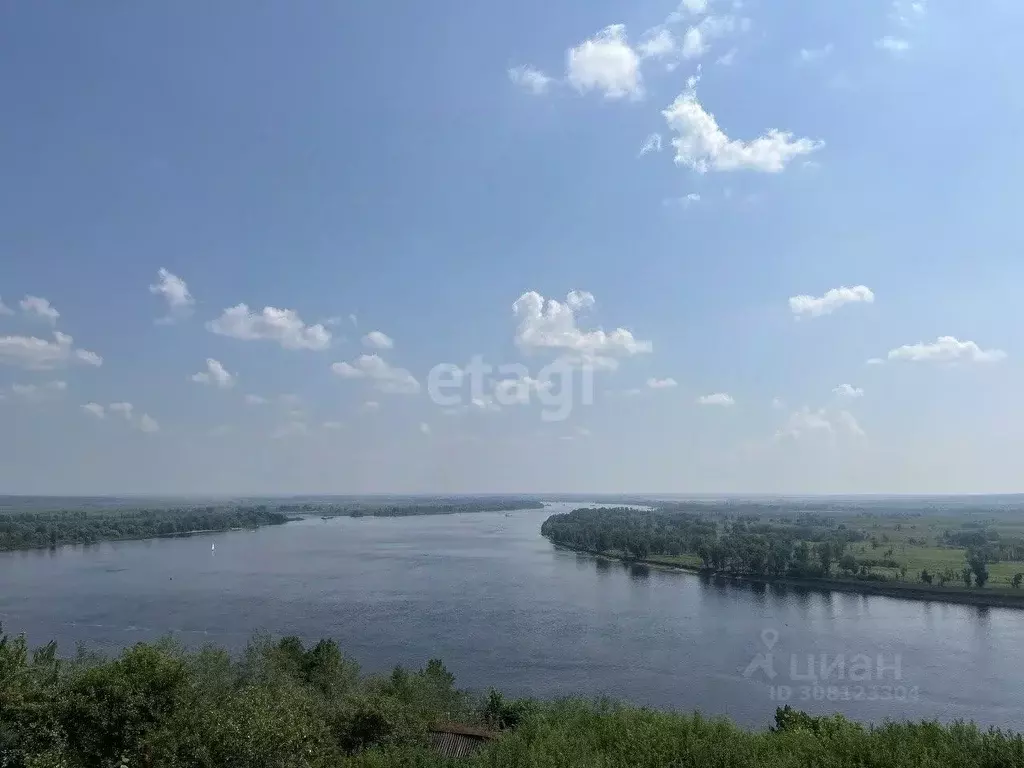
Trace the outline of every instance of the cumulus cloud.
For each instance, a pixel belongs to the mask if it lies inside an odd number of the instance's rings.
[[[134,406],[128,402],[116,402],[108,405],[108,410],[114,413],[119,413],[123,415],[126,420],[130,420],[133,418]]]
[[[161,430],[157,421],[148,414],[137,415],[133,404],[126,402],[115,402],[107,406],[106,411],[112,414],[118,414],[131,426],[145,433],[155,433]],[[90,403],[82,408],[94,416],[102,418],[103,407],[95,403]]]
[[[47,370],[62,367],[72,362],[78,362],[99,367],[103,362],[101,357],[95,353],[87,350],[74,348],[72,337],[59,331],[54,333],[54,340],[50,341],[36,337],[20,336],[8,336],[0,337],[0,364],[7,364],[31,370]]]
[[[142,414],[137,423],[137,426],[140,431],[147,433],[155,433],[160,431],[160,427],[157,421],[147,414]]]
[[[539,95],[546,93],[549,89],[554,79],[537,69],[529,66],[517,66],[508,70],[509,79],[515,84],[532,94]]]
[[[775,434],[776,441],[786,438],[798,440],[824,434],[831,439],[843,435],[862,439],[867,435],[851,412],[844,410],[833,412],[823,408],[815,409],[805,406],[791,413],[786,422]]]
[[[1007,357],[1004,351],[997,349],[985,350],[973,341],[961,341],[952,336],[941,336],[935,342],[927,343],[922,342],[902,346],[889,351],[887,358],[890,361],[930,362],[936,363],[959,362],[989,363],[1001,361]]]
[[[625,37],[625,25],[615,24],[607,27],[592,38],[569,50],[567,57],[567,79],[580,93],[595,90],[603,92],[606,98],[615,99],[630,96],[638,99],[643,93],[639,54],[630,47]]]
[[[100,404],[93,402],[81,405],[82,410],[86,413],[96,418],[101,419],[105,418],[105,408]]]
[[[417,394],[420,390],[420,384],[408,370],[390,365],[376,354],[369,354],[361,356],[351,363],[345,362],[334,363],[330,368],[334,373],[342,378],[351,379],[366,379],[372,382],[376,390],[389,394]]]
[[[840,397],[854,399],[862,397],[864,394],[864,390],[846,383],[845,383],[838,386],[832,390],[834,394]]]
[[[689,59],[700,58],[709,50],[709,46],[706,41],[703,29],[699,25],[688,29],[684,35],[681,50],[682,58]]]
[[[35,317],[51,324],[56,324],[60,314],[50,303],[46,298],[28,295],[21,300],[19,305],[24,313]]]
[[[382,332],[376,330],[368,333],[363,337],[362,341],[365,346],[378,349],[392,349],[394,345],[393,339]]]
[[[860,285],[852,287],[842,287],[831,289],[819,298],[808,295],[800,295],[789,298],[789,307],[794,316],[798,318],[803,316],[816,317],[830,314],[846,304],[859,303],[872,304],[876,298],[873,293],[867,286]]]
[[[227,371],[221,363],[215,359],[211,358],[206,358],[206,371],[193,374],[190,378],[195,382],[207,385],[212,385],[224,389],[232,387],[235,383],[236,377]]]
[[[714,393],[697,398],[698,405],[729,407],[735,405],[735,401],[732,396],[726,393]]]
[[[158,322],[167,323],[190,316],[195,302],[184,280],[161,267],[158,271],[158,278],[157,282],[149,286],[149,290],[152,294],[162,296],[167,305],[168,314]]]
[[[676,380],[672,378],[656,379],[658,378],[649,378],[646,383],[648,388],[653,389],[663,389],[674,388],[678,386]]]
[[[294,310],[266,307],[260,312],[252,312],[246,304],[242,303],[234,307],[225,309],[220,317],[207,323],[207,327],[212,333],[242,340],[264,340],[276,342],[286,349],[322,350],[328,348],[333,337],[323,324],[306,325]]]
[[[824,147],[824,142],[805,138],[795,138],[792,133],[773,129],[756,139],[745,141],[730,138],[719,126],[714,116],[705,110],[697,96],[696,87],[698,81],[695,77],[690,79],[688,87],[662,114],[671,130],[677,135],[670,141],[675,149],[675,163],[702,174],[712,171],[722,172],[747,170],[770,173],[780,172],[795,158],[815,152]]]
[[[570,291],[564,303],[552,299],[546,300],[538,292],[531,291],[521,295],[513,304],[513,313],[520,320],[515,335],[515,344],[526,353],[548,348],[570,354],[569,359],[598,367],[611,369],[618,366],[617,358],[652,352],[653,346],[650,341],[637,340],[630,331],[620,327],[608,333],[602,330],[583,331],[577,325],[577,315],[595,304],[594,295],[584,291]]]

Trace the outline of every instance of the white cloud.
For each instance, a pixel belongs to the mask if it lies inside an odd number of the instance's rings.
[[[255,394],[247,394],[244,398],[246,404],[253,405],[259,405],[266,404],[267,400],[263,397]]]
[[[103,406],[97,403],[91,402],[92,403],[83,404],[81,407],[83,411],[99,419],[105,418],[105,410]]]
[[[885,361],[881,358],[871,358],[865,362],[868,365],[872,365],[872,366],[884,364]]]
[[[166,300],[169,314],[159,321],[167,323],[186,317],[190,315],[195,302],[184,280],[161,267],[158,271],[158,282],[149,286],[149,290],[152,294],[161,296]]]
[[[644,41],[638,46],[638,50],[641,56],[645,58],[651,57],[655,58],[666,57],[675,52],[676,42],[673,36],[669,30],[664,28],[659,28],[651,37]]]
[[[213,385],[219,388],[226,389],[232,387],[235,383],[236,377],[227,371],[221,363],[215,359],[211,358],[206,358],[206,371],[193,374],[190,378],[194,382],[209,385]]]
[[[137,422],[137,426],[143,433],[155,433],[160,431],[160,427],[157,421],[148,414],[144,413]]]
[[[596,90],[603,91],[606,98],[612,99],[630,96],[638,98],[643,94],[639,55],[625,41],[625,25],[617,24],[605,28],[594,37],[569,50],[567,56],[567,76],[569,83],[581,92]]]
[[[13,315],[14,311],[3,302],[1,297],[0,299],[0,315]]]
[[[887,359],[891,361],[934,362],[938,363],[962,361],[980,363],[997,362],[1007,358],[1006,352],[998,349],[983,350],[973,341],[961,341],[952,336],[943,336],[931,343],[922,342],[902,346],[892,350],[887,354]]]
[[[35,316],[51,324],[56,324],[60,314],[50,303],[47,299],[35,296],[27,295],[20,302],[20,307],[24,313]]]
[[[343,422],[337,421],[324,421],[321,425],[323,429],[334,431],[342,430],[345,426]]]
[[[32,370],[48,370],[64,366],[74,360],[95,366],[102,365],[102,357],[92,352],[81,349],[74,349],[72,337],[59,331],[54,333],[54,341],[49,341],[35,337],[17,336],[0,337],[0,364],[8,364]]]
[[[825,58],[831,55],[834,50],[834,44],[829,43],[819,48],[804,48],[799,51],[799,60],[801,63],[808,64]]]
[[[702,396],[697,399],[697,404],[708,406],[718,406],[729,407],[735,405],[735,401],[732,396],[726,393],[715,393],[708,395]]]
[[[419,425],[419,429],[422,434],[429,435],[431,431],[430,425],[422,421]]]
[[[380,404],[378,401],[374,401],[370,400],[363,403],[360,410],[365,413],[374,413],[380,410]]]
[[[845,383],[838,386],[832,390],[834,394],[840,397],[855,399],[863,396],[865,391],[861,388],[855,387],[849,384]]]
[[[684,36],[681,51],[683,58],[688,59],[701,58],[709,49],[709,45],[705,42],[703,29],[699,25],[688,29]]]
[[[363,337],[362,341],[365,346],[378,349],[392,349],[394,345],[393,339],[382,332],[375,330],[368,333]]]
[[[350,379],[356,379],[365,378],[373,382],[376,389],[382,392],[390,394],[417,394],[420,390],[420,384],[408,370],[391,366],[376,354],[361,355],[351,364],[347,362],[338,362],[331,365],[331,370],[340,377]]]
[[[515,84],[521,87],[532,94],[539,95],[547,92],[553,80],[553,79],[541,71],[529,66],[518,66],[508,70],[509,79]]]
[[[616,358],[651,352],[653,347],[650,341],[637,340],[630,331],[620,328],[608,333],[600,329],[586,332],[577,328],[577,313],[594,305],[594,295],[581,291],[573,291],[568,294],[565,304],[552,299],[546,301],[538,292],[530,291],[520,296],[513,304],[513,313],[519,320],[514,342],[521,350],[529,352],[541,349],[552,349],[572,353],[572,360],[611,370],[618,365]]]
[[[789,306],[792,313],[798,317],[804,316],[817,317],[830,314],[844,305],[852,303],[873,303],[875,298],[873,293],[867,286],[859,285],[851,288],[844,286],[828,290],[822,297],[815,297],[808,295],[800,295],[789,298]]]
[[[131,403],[125,402],[117,402],[109,405],[108,408],[109,411],[122,414],[126,420],[131,420],[134,412],[134,407]]]
[[[242,303],[234,307],[225,309],[220,317],[207,323],[207,328],[213,333],[243,340],[269,340],[280,344],[283,348],[290,349],[323,350],[330,346],[331,334],[322,324],[305,325],[301,318],[294,310],[265,307],[260,313],[253,313],[246,304]]]
[[[794,138],[792,133],[772,129],[760,137],[748,142],[732,139],[720,128],[713,115],[706,111],[698,99],[696,92],[697,78],[691,78],[687,89],[662,113],[669,127],[677,136],[670,141],[676,151],[674,160],[677,165],[683,165],[703,174],[711,170],[723,172],[745,170],[773,173],[782,171],[794,158],[815,152],[824,146],[824,142],[803,138]]]
[[[875,42],[876,47],[894,54],[900,54],[909,50],[910,44],[906,39],[898,38],[891,36],[887,36],[880,39]]]
[[[706,13],[708,9],[709,0],[681,0],[677,10],[675,13],[680,15],[684,14],[699,15]]]
[[[672,378],[656,379],[658,378],[649,378],[646,383],[647,387],[651,389],[663,389],[674,388],[678,386],[676,380]]]
[[[654,152],[660,152],[662,148],[662,139],[659,133],[652,133],[647,137],[642,146],[639,153],[639,157],[643,157],[647,154]]]

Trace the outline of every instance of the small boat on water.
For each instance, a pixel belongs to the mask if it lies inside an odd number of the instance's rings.
[[[215,551],[215,543],[211,543],[211,552]]]

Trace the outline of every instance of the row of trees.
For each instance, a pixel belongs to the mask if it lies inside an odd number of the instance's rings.
[[[185,533],[200,530],[229,530],[235,528],[248,528],[287,522],[287,515],[264,505],[250,506],[196,507],[187,508],[50,512],[23,512],[0,515],[0,550],[12,550],[51,547],[73,543],[93,543],[103,540],[133,539]]]
[[[483,512],[497,512],[527,509],[542,509],[545,505],[540,501],[515,497],[484,497],[480,498],[444,498],[398,502],[338,501],[307,502],[282,504],[277,507],[280,511],[290,513],[313,513],[332,516],[364,516],[393,517]]]
[[[24,639],[0,634],[0,765],[4,768],[91,768],[95,766],[294,768],[571,768],[642,768],[726,766],[733,768],[793,768],[813,765],[834,768],[921,768],[926,765],[983,768],[1024,765],[1024,739],[1015,733],[965,724],[887,722],[869,727],[838,716],[813,716],[787,707],[777,710],[773,728],[759,732],[743,730],[723,718],[637,708],[612,702],[507,700],[496,692],[477,698],[455,688],[453,675],[436,659],[417,672],[399,668],[387,675],[367,676],[328,639],[308,648],[298,638],[258,639],[237,659],[215,646],[190,653],[170,643],[139,644],[110,659],[83,653],[71,660],[60,660],[53,644],[31,653]],[[476,754],[458,758],[442,757],[430,748],[429,729],[440,722],[473,725],[503,734]]]
[[[616,508],[612,509],[580,509],[548,518],[542,526],[542,534],[557,543],[575,548],[601,552],[615,551],[633,559],[645,559],[651,556],[689,554],[698,556],[704,569],[716,572],[762,576],[820,577],[830,575],[836,565],[847,574],[869,577],[867,568],[846,551],[850,542],[860,540],[861,532],[846,529],[812,525],[806,519],[793,524],[765,524],[743,520],[717,522],[707,517],[694,514]]]

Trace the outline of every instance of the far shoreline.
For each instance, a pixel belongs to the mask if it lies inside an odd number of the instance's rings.
[[[769,584],[821,591],[838,592],[887,597],[925,602],[936,602],[1001,608],[1024,609],[1024,590],[1018,595],[1001,592],[990,592],[968,591],[954,587],[945,587],[910,584],[903,585],[891,582],[875,582],[839,579],[825,579],[759,576],[708,571],[697,567],[663,561],[654,558],[636,559],[573,546],[548,539],[557,549],[590,555],[596,558],[615,561],[627,564],[640,564],[660,570],[681,572],[701,576],[751,583]]]

